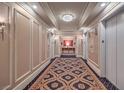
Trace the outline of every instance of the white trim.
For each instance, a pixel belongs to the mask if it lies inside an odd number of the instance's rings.
[[[124,3],[119,3],[115,6],[107,13],[106,14],[104,17],[102,17],[100,21],[102,21],[110,17],[115,13],[117,13],[120,8],[121,10],[124,5]]]
[[[35,11],[30,8],[27,4],[23,3],[17,3],[14,5],[16,5],[22,8],[23,10],[24,8],[24,12],[25,11],[31,15],[31,19],[32,18],[40,22],[40,24],[44,25],[48,27],[49,27],[47,23],[40,18],[40,16],[35,13]],[[37,17],[36,18],[36,16],[37,16]]]
[[[11,86],[11,84],[7,86],[2,89],[2,90],[6,90],[10,88]]]
[[[31,66],[32,64],[31,68],[32,66],[31,70],[35,70],[36,68],[40,66],[40,53],[39,49],[40,51],[39,47],[40,43],[39,42],[39,35],[40,27],[40,23],[36,20],[32,20],[31,23],[32,21],[31,26],[31,38],[32,36],[31,40],[32,38],[31,42],[32,40],[31,45],[32,46],[31,49],[32,54],[31,57],[32,58],[31,61],[32,63]],[[33,35],[34,29],[34,24],[38,25],[38,30],[39,28],[38,33],[38,49],[39,53],[38,51],[39,62],[35,67],[34,65],[34,61],[33,56],[34,58],[33,53],[34,55],[33,50],[34,52],[33,46],[34,40],[32,39],[34,39]]]
[[[78,55],[75,57],[79,57],[83,58],[83,56],[82,55]]]
[[[43,64],[47,61],[50,60],[50,57],[46,59],[41,63],[40,63],[32,69],[33,71],[39,67],[39,66]]]
[[[106,44],[106,40],[105,36],[106,38],[105,33],[105,23],[103,22],[101,22],[97,25],[99,25],[99,33],[100,37],[99,40],[100,38],[99,42],[100,40],[99,45],[100,49],[99,53],[100,57],[99,55],[100,68],[101,72],[101,76],[104,77],[106,76],[106,57],[105,50],[106,46],[105,48]],[[104,41],[103,43],[101,42]]]
[[[90,61],[93,65],[94,63],[94,67],[95,65],[98,69],[99,67],[99,65],[89,58],[88,57],[88,61]]]
[[[60,57],[60,55],[55,55],[55,57]],[[54,58],[54,57],[53,56],[53,58]]]
[[[14,44],[15,48],[14,55],[15,53],[14,58],[15,56],[14,60],[15,64],[14,68],[15,72],[15,82],[14,80],[15,84],[17,82],[24,77],[30,73],[31,71],[30,67],[31,63],[30,62],[29,65],[29,70],[25,73],[19,77],[17,75],[18,72],[16,71],[18,71],[17,68],[18,61],[16,60],[18,59],[17,52],[18,47],[17,46],[17,33],[16,29],[17,31],[16,24],[17,18],[17,14],[19,14],[27,19],[28,19],[29,23],[29,24],[31,27],[30,21],[31,23],[30,17],[29,17],[23,13],[16,9],[14,11],[14,18],[15,18],[14,22],[14,26],[15,30],[14,28],[15,34],[15,39]],[[30,61],[31,62],[31,58]],[[32,28],[30,28],[30,29],[31,29]],[[30,48],[31,48],[31,47],[30,46]],[[31,54],[31,51],[30,52]],[[30,55],[29,56],[30,58]]]
[[[34,70],[40,66],[41,64],[39,62],[39,64],[32,68],[32,70]]]
[[[44,64],[38,69],[34,72],[28,77],[20,83],[15,87],[14,86],[13,90],[20,90],[25,88],[37,75],[50,63],[50,58],[48,61],[44,62]]]
[[[97,73],[97,75],[101,77],[101,73],[100,69],[95,66],[92,62],[89,61],[87,62],[90,67]]]
[[[30,71],[27,72],[15,80],[15,84],[16,83],[26,76],[32,72]]]

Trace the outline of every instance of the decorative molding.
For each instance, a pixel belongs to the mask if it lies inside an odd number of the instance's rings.
[[[10,84],[6,87],[3,89],[7,89],[11,87],[12,83],[12,58],[11,60],[12,56],[11,58],[12,50],[12,46],[11,48],[12,41],[11,43],[10,34],[8,40],[9,38],[9,48],[10,46],[9,51],[9,56],[10,54],[9,59],[10,67],[9,65],[10,69],[10,75],[9,79],[11,80],[9,80]],[[11,18],[10,20],[11,12],[10,14],[11,11],[9,6],[5,4],[8,8],[8,21],[10,24]],[[7,29],[11,32],[10,26],[8,28],[10,29]]]
[[[9,85],[3,88],[2,90],[6,90],[10,88],[11,86],[11,84],[9,84]]]
[[[92,27],[93,26],[100,21],[104,20],[104,19],[110,15],[118,9],[124,5],[124,3],[110,3],[97,17],[98,18],[96,18],[90,23],[88,27]],[[116,8],[117,8],[117,9],[116,10]]]
[[[88,59],[91,63],[92,61],[92,65],[93,63],[95,67],[96,66],[98,69],[99,67],[99,65],[94,62],[94,61],[89,58]]]
[[[90,67],[101,77],[101,73],[100,69],[96,67],[93,63],[89,61],[89,58],[87,62]]]
[[[82,13],[80,14],[83,16],[80,16],[79,21],[80,19],[79,23],[79,25],[85,12],[88,6],[89,2],[86,3],[86,2],[85,1],[86,5],[85,3],[84,9],[82,9]]]
[[[29,67],[29,70],[31,70],[31,71],[26,71],[24,71],[28,73],[26,73],[17,79],[16,76],[15,72],[17,67],[16,68],[16,63],[15,59],[16,55],[14,54],[15,52],[15,42],[14,44],[15,40],[15,25],[16,25],[14,21],[15,21],[15,11],[19,12],[20,13],[27,18],[29,18],[30,22],[29,23],[32,23],[33,19],[34,20],[39,23],[41,23],[38,25],[42,26],[41,25],[45,26],[45,28],[50,27],[45,23],[43,23],[45,22],[41,20],[43,19],[41,19],[33,12],[29,10],[24,6],[20,4],[20,5],[16,3],[0,3],[0,5],[3,5],[1,6],[5,5],[7,6],[9,10],[8,13],[9,27],[8,25],[9,35],[9,45],[8,49],[9,47],[10,57],[9,55],[10,59],[9,57],[10,61],[9,59],[10,63],[9,61],[10,65],[9,63],[10,70],[9,68],[10,76],[8,76],[10,80],[9,79],[8,84],[2,89],[11,89],[17,85],[17,87],[20,83],[21,82],[25,83],[22,81],[25,80],[23,81],[27,80],[25,78],[29,77],[30,74],[35,71],[39,71],[37,70],[40,68],[40,64],[42,67],[43,64],[43,67],[45,63],[46,65],[46,62],[49,58],[43,61],[44,62],[40,61],[40,63],[39,67],[38,66],[37,69],[32,71],[32,70],[31,69],[31,67]],[[31,78],[36,76],[32,75]],[[26,81],[27,83],[28,81],[28,80]],[[31,24],[30,25],[31,28]],[[31,65],[31,62],[30,63]]]
[[[19,78],[17,78],[17,47],[16,47],[16,43],[17,41],[16,41],[16,34],[17,33],[15,28],[17,27],[15,26],[16,25],[16,16],[18,12],[20,15],[24,16],[26,18],[29,20],[29,23],[30,23],[30,17],[27,16],[23,13],[20,12],[19,10],[16,9],[14,9],[14,18],[15,20],[14,20],[14,32],[15,32],[15,36],[14,37],[15,37],[15,40],[14,41],[15,50],[14,53],[16,54],[14,56],[16,58],[14,59],[15,65],[14,68],[15,68],[15,83],[17,83],[20,80],[29,74],[31,71],[30,67],[29,67],[29,71],[26,72],[26,73],[19,77]],[[30,65],[31,65],[31,59],[30,59]],[[31,54],[31,51],[30,51]],[[30,26],[31,27],[31,26]],[[31,29],[31,28],[30,28]]]
[[[39,62],[39,64],[32,68],[32,70],[34,70],[40,66],[41,64]]]
[[[43,65],[46,61],[50,60],[51,57],[48,58],[44,60],[44,61],[40,63],[31,70],[35,70],[39,67]]]
[[[38,20],[40,23],[41,24],[47,27],[49,27],[47,23],[41,19],[43,18],[39,17],[41,16],[39,15],[33,10],[28,6],[29,5],[23,2],[18,2],[20,3],[15,3],[22,8],[28,13],[33,17],[31,18]]]
[[[81,27],[85,21],[86,21],[92,10],[95,8],[96,4],[97,3],[90,3],[87,5],[87,9],[86,7],[84,14],[81,19],[79,23],[79,27]]]
[[[55,17],[54,14],[47,3],[48,2],[43,2],[45,3],[40,3],[41,7],[43,8],[47,15],[55,26],[56,27],[58,27],[58,25]]]
[[[82,55],[78,55],[75,57],[79,57],[83,58],[83,56]]]
[[[35,32],[37,31],[33,31],[35,29],[33,28],[35,23],[38,27],[38,30],[40,28],[39,23],[33,20],[32,24],[32,32],[31,30],[32,36],[32,40],[31,44],[32,48],[31,49],[32,53],[31,57],[32,55],[31,60],[32,64],[32,68],[30,69],[34,70],[38,67],[40,66],[40,60],[39,62],[34,68],[33,56],[34,58],[33,53],[34,55],[33,50],[33,43],[34,39],[33,41],[34,36],[33,38],[33,32],[37,33]],[[39,35],[40,29],[38,32],[38,37]],[[39,44],[41,43],[38,43],[38,48],[39,48]],[[39,58],[40,58],[39,52],[38,54]],[[38,42],[39,42],[39,36],[38,38]]]
[[[60,57],[60,55],[55,55],[55,57]],[[53,58],[54,58],[54,57],[53,56]]]
[[[50,63],[50,58],[46,59],[48,61],[44,62],[44,63],[40,68],[35,71],[29,76],[15,87],[14,86],[13,90],[20,90],[25,88],[37,75]]]

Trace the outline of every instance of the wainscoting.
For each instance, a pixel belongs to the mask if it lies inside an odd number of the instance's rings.
[[[26,5],[23,3],[0,3],[0,12],[1,10],[0,16],[1,20],[5,21],[6,25],[4,35],[4,40],[1,35],[0,33],[0,74],[1,72],[0,79],[0,89],[23,89],[26,85],[28,83],[38,74],[49,62],[50,57],[49,44],[51,42],[47,41],[52,37],[47,37],[48,31],[48,25],[43,21],[41,19],[29,6],[27,8]],[[4,70],[4,74],[3,72]]]

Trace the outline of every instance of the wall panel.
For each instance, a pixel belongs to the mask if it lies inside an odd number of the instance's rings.
[[[42,30],[42,25],[40,25],[39,36],[39,55],[40,59],[39,60],[41,64],[42,62],[42,32],[43,28]]]
[[[12,89],[20,86],[24,88],[28,83],[24,81],[31,81],[33,78],[29,76],[35,74],[34,78],[44,67],[44,65],[43,63],[47,64],[47,61],[49,64],[48,57],[49,52],[48,47],[47,32],[48,26],[43,22],[39,16],[32,11],[32,12],[27,9],[25,5],[17,3],[0,3],[0,21],[7,23],[5,28],[4,35],[4,40],[2,40],[2,36],[0,32],[0,36],[0,80],[0,89]],[[43,26],[43,30],[42,28]],[[1,33],[1,29],[0,31]],[[40,41],[39,39],[40,37]]]
[[[99,57],[98,53],[99,51],[98,42],[99,44],[98,35],[98,31],[97,26],[95,27],[89,31],[88,36],[88,57],[93,64],[97,67],[99,67],[98,57]]]
[[[45,27],[43,25],[42,36],[42,61],[46,60],[45,59]]]
[[[28,17],[17,11],[15,11],[15,76],[16,80],[18,80],[25,76],[28,72],[29,74],[31,62],[30,56],[31,52],[30,53],[31,45],[31,35],[30,22],[31,22],[29,17]]]
[[[32,34],[33,38],[32,36],[33,40],[33,47],[32,45],[33,49],[32,55],[33,61],[33,68],[37,67],[39,64],[39,24],[35,22],[33,22],[33,30]]]
[[[78,56],[81,57],[83,56],[83,43],[82,38],[77,38],[77,46]]]
[[[48,53],[49,49],[48,45],[49,47],[48,42],[48,35],[47,30],[46,28],[45,35],[45,43],[46,41],[45,46],[45,51],[46,55],[45,53],[45,59],[47,59],[49,55]]]
[[[4,34],[2,35],[1,32],[2,31],[0,28],[0,89],[3,89],[9,86],[10,84],[10,47],[9,32],[8,25],[6,25],[4,32]],[[0,22],[10,23],[9,22],[9,7],[5,5],[0,3]],[[3,39],[2,39],[3,35],[5,36],[4,37]]]

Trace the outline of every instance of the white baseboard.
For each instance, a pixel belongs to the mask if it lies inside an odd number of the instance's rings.
[[[86,60],[87,60],[87,58],[83,56],[81,57]]]
[[[79,57],[83,58],[83,56],[82,55],[78,55],[75,57]]]
[[[15,87],[14,86],[13,90],[21,90],[25,88],[38,74],[47,66],[48,66],[49,62],[50,64],[50,59],[46,59],[48,60],[44,60],[47,62],[43,62],[45,63],[38,69],[29,76]]]
[[[55,57],[60,57],[60,55],[55,55]]]
[[[87,61],[88,65],[95,71],[97,75],[101,77],[101,73],[100,69],[95,66],[92,62]]]

